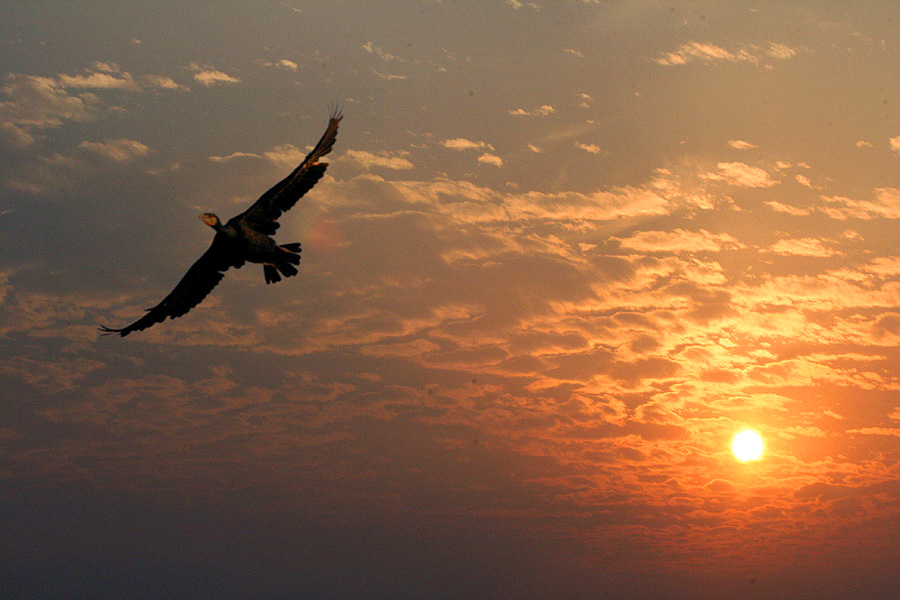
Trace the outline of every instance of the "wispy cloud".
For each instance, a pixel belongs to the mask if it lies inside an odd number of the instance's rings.
[[[474,141],[463,138],[454,138],[450,139],[445,139],[441,141],[442,146],[450,149],[463,151],[465,150],[494,149],[491,145],[482,141]]]
[[[175,80],[167,76],[154,75],[144,75],[139,79],[147,85],[157,88],[173,90],[187,90],[187,87],[177,83]]]
[[[282,59],[274,62],[264,62],[263,66],[279,68],[292,71],[297,71],[299,67],[297,63],[293,61],[286,59]]]
[[[477,159],[479,163],[487,164],[499,167],[503,167],[503,162],[502,158],[496,155],[488,153],[483,153]]]
[[[681,45],[677,50],[663,54],[654,60],[659,64],[665,66],[684,65],[695,61],[710,64],[725,62],[746,62],[754,64],[758,64],[766,58],[780,60],[791,58],[797,55],[800,49],[779,43],[771,42],[763,46],[753,45],[747,45],[729,50],[711,43],[693,41]]]
[[[93,142],[85,141],[80,143],[78,147],[100,155],[114,161],[126,161],[147,155],[151,152],[148,147],[142,143],[134,140],[124,139],[112,140],[108,139],[101,142]]]
[[[221,163],[233,160],[249,158],[266,160],[282,168],[290,168],[295,166],[305,158],[307,152],[298,148],[290,143],[273,147],[261,153],[246,152],[238,151],[225,156],[210,156],[209,160],[213,162]]]
[[[758,146],[750,142],[742,140],[729,140],[728,145],[735,149],[742,150],[757,148]]]
[[[408,76],[404,75],[386,73],[373,69],[372,71],[379,79],[387,81],[401,80],[405,80]]]
[[[114,63],[96,62],[92,69],[86,69],[84,73],[77,75],[60,74],[56,78],[60,86],[66,88],[111,89],[116,89],[130,91],[137,91],[142,89],[129,73],[123,71]]]
[[[1,91],[8,99],[0,104],[0,121],[17,126],[43,128],[58,127],[65,121],[82,121],[93,117],[98,101],[96,97],[87,93],[71,94],[54,78],[15,74],[7,74]]]
[[[900,190],[893,188],[879,188],[874,191],[874,200],[858,200],[844,196],[822,196],[827,204],[819,209],[833,218],[843,220],[850,218],[866,219],[867,220],[879,217],[894,219],[900,218]]]
[[[717,169],[701,176],[705,179],[715,181],[720,181],[732,185],[740,187],[771,187],[779,182],[771,178],[768,172],[761,168],[752,166],[739,162],[721,162],[717,164]]]
[[[820,239],[806,237],[797,239],[785,239],[777,242],[769,247],[769,251],[783,255],[792,255],[816,257],[830,257],[841,253],[824,245]]]
[[[889,143],[892,150],[896,152],[900,152],[900,136],[896,136],[898,137],[893,137],[889,139]],[[859,146],[859,144],[856,145]]]
[[[509,111],[510,115],[518,117],[542,117],[547,116],[556,112],[556,109],[550,105],[543,105],[529,111],[522,108],[513,109]]]
[[[618,240],[621,247],[646,252],[718,252],[725,248],[741,248],[745,246],[731,235],[724,233],[714,234],[704,229],[694,232],[678,228],[671,231],[641,231],[628,238],[612,238]]]
[[[190,63],[187,68],[193,72],[193,77],[197,82],[206,87],[225,84],[236,84],[241,82],[240,78],[230,75],[211,66],[207,65],[202,66],[196,63]]]
[[[580,142],[575,142],[575,146],[580,149],[592,154],[602,154],[603,152],[602,148],[595,144],[588,144]]]
[[[343,153],[346,157],[358,163],[368,170],[374,167],[395,170],[408,170],[414,167],[413,163],[403,156],[398,156],[394,153],[385,152],[377,153],[350,149]]]

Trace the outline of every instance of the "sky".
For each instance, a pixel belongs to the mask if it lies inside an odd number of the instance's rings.
[[[320,598],[325,599],[882,598],[900,595],[900,136],[900,9],[895,2],[415,1],[286,0],[275,2],[5,2],[0,9],[0,585],[3,598]],[[345,113],[327,174],[282,220],[277,240],[304,244],[299,275],[267,287],[258,264],[235,270],[191,313],[124,338],[100,335],[99,326],[124,327],[162,299],[213,240],[198,214],[236,215],[298,164],[323,132],[334,105]],[[765,440],[761,459],[741,462],[731,453],[731,439],[746,428]]]

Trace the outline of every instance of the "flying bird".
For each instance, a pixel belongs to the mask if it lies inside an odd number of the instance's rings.
[[[342,116],[338,110],[331,115],[326,131],[317,144],[295,170],[265,193],[245,211],[224,223],[214,213],[204,213],[200,218],[216,232],[210,247],[190,268],[170,294],[135,322],[121,329],[101,327],[103,333],[124,336],[135,331],[141,331],[168,318],[174,319],[185,314],[200,303],[216,286],[229,268],[240,268],[245,262],[262,263],[266,284],[280,282],[282,277],[297,275],[301,249],[301,243],[277,244],[273,237],[279,226],[278,218],[292,207],[323,175],[329,163],[318,162],[324,156],[331,152]]]

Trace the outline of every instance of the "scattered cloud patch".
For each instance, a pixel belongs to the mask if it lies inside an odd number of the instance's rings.
[[[155,75],[146,75],[141,77],[141,81],[152,87],[170,90],[184,90],[188,89],[187,87],[179,84],[173,79],[171,77]]]
[[[55,78],[16,74],[7,74],[1,91],[8,99],[0,103],[0,122],[22,127],[48,128],[60,126],[64,121],[83,121],[93,117],[99,99],[91,93],[70,94]]]
[[[374,45],[370,40],[361,46],[367,53],[372,54],[385,61],[395,61],[400,60],[399,57],[385,51],[382,47]]]
[[[268,161],[274,164],[280,168],[292,168],[301,162],[306,156],[307,152],[298,148],[291,144],[277,145],[262,153],[255,153],[238,151],[225,156],[210,156],[209,160],[213,162],[222,163],[233,160],[246,159],[260,159]]]
[[[273,62],[263,62],[261,66],[277,68],[293,71],[297,71],[299,67],[297,63],[287,59],[283,59]]]
[[[473,141],[463,138],[454,138],[450,139],[445,139],[441,141],[442,145],[447,148],[460,151],[488,149],[493,150],[492,145],[482,141]]]
[[[236,84],[241,82],[240,78],[233,76],[209,66],[201,66],[196,63],[190,63],[187,68],[194,73],[193,77],[197,82],[206,87],[227,84]]]
[[[729,140],[728,145],[735,149],[742,150],[753,149],[758,147],[758,146],[750,142],[742,140]]]
[[[795,174],[795,180],[801,185],[810,189],[821,189],[821,186],[814,185],[808,177],[802,174]]]
[[[696,61],[709,64],[724,62],[746,62],[754,64],[758,64],[767,58],[778,60],[788,59],[797,55],[800,50],[780,43],[770,42],[765,46],[747,45],[730,50],[721,47],[714,44],[693,41],[681,45],[677,50],[663,54],[654,60],[659,64],[665,66],[683,65]]]
[[[823,200],[827,202],[826,206],[820,207],[821,211],[835,219],[843,220],[854,218],[868,220],[878,217],[893,219],[900,218],[900,190],[893,188],[879,188],[874,191],[874,200],[858,200],[844,196],[822,196]]]
[[[405,75],[401,75],[385,73],[379,71],[375,69],[372,69],[372,72],[380,79],[387,81],[404,80],[407,78]]]
[[[0,123],[0,142],[17,149],[24,149],[34,144],[35,138],[22,128],[13,123],[7,122],[5,123]]]
[[[145,144],[134,140],[124,139],[113,140],[107,139],[102,142],[94,142],[84,141],[80,143],[78,147],[105,157],[113,161],[122,162],[132,160],[139,157],[146,156],[151,152]]]
[[[587,144],[580,142],[575,142],[575,146],[580,149],[592,154],[602,154],[603,152],[602,148],[595,144]]]
[[[794,216],[807,216],[811,214],[811,210],[797,207],[772,200],[765,202],[770,208],[776,212],[787,214]]]
[[[129,74],[125,73],[124,76],[119,76],[109,73],[96,72],[92,73],[72,76],[66,75],[60,75],[58,80],[61,86],[65,88],[98,89],[116,89],[130,91],[139,91],[141,88],[138,84]]]
[[[478,162],[480,163],[492,165],[498,167],[503,167],[503,162],[502,158],[496,155],[488,153],[484,153],[477,158]]]
[[[510,6],[516,10],[518,10],[524,7],[527,7],[534,10],[539,10],[539,4],[532,2],[522,2],[519,0],[504,0],[505,3]]]
[[[367,151],[353,150],[346,150],[343,155],[368,169],[375,168],[382,168],[394,170],[408,170],[414,167],[413,163],[402,156],[398,156],[394,153],[386,152],[375,153]]]
[[[717,164],[717,170],[701,176],[705,179],[724,182],[730,185],[741,187],[761,188],[774,186],[778,182],[770,177],[768,172],[761,168],[752,166],[739,162],[721,162]]]
[[[530,111],[520,108],[514,109],[509,111],[510,115],[518,117],[542,117],[547,116],[556,112],[555,108],[550,105],[543,105]]]
[[[731,235],[723,233],[716,234],[703,229],[695,232],[677,228],[671,231],[641,231],[627,238],[611,238],[617,240],[621,247],[644,252],[718,252],[727,248],[741,248],[745,246]]]
[[[893,137],[889,139],[890,148],[894,151],[896,152],[900,152],[900,136],[896,136],[898,137]]]
[[[790,255],[814,257],[829,257],[842,254],[841,253],[824,245],[821,240],[807,237],[805,238],[780,240],[768,248],[769,251],[780,255]]]

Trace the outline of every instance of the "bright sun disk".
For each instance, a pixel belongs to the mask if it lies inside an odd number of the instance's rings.
[[[735,435],[733,439],[732,448],[733,453],[738,460],[743,462],[755,460],[759,459],[763,451],[764,444],[762,439],[759,434],[751,430],[744,430]]]

